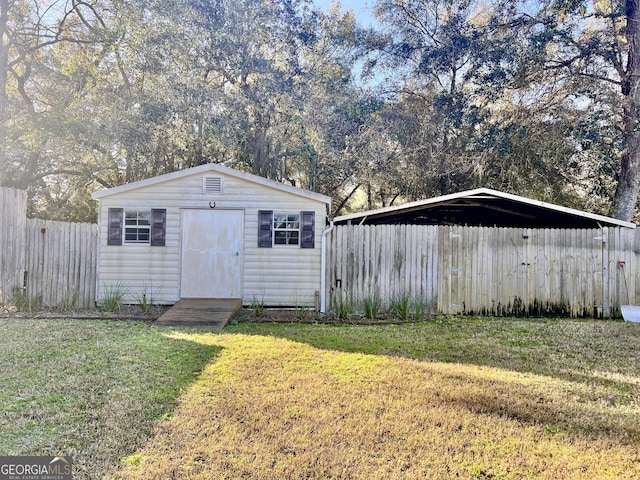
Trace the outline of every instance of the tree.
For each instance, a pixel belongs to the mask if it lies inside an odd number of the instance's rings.
[[[386,122],[383,128],[390,136],[384,144],[394,149],[400,165],[395,182],[388,178],[385,185],[396,185],[401,199],[445,193],[459,189],[486,186],[579,207],[586,206],[603,212],[602,199],[612,193],[612,163],[622,142],[629,135],[616,132],[616,118],[623,125],[622,116],[615,113],[621,98],[610,87],[621,86],[620,78],[629,76],[624,38],[618,3],[600,6],[598,1],[583,9],[585,2],[544,1],[540,2],[496,1],[379,0],[375,10],[387,36],[372,43],[372,59],[367,65],[377,72],[393,72],[384,93],[391,101],[385,118],[403,118],[400,122]],[[628,147],[622,157],[623,171],[629,152]],[[620,178],[619,186],[629,185]],[[630,131],[630,124],[620,130]]]
[[[557,1],[544,1],[533,5],[509,0],[502,5],[506,15],[496,22],[525,34],[520,38],[527,39],[522,52],[519,76],[522,88],[542,82],[552,85],[557,89],[569,89],[574,93],[576,102],[584,104],[600,104],[603,108],[615,113],[623,148],[619,155],[619,166],[617,170],[615,191],[609,214],[617,218],[629,221],[633,218],[640,187],[640,131],[638,127],[638,110],[640,106],[639,76],[640,72],[640,14],[637,0],[603,2],[596,0],[579,0],[571,2]]]
[[[29,189],[31,201],[29,210],[32,214],[41,209],[38,201],[48,197],[42,193],[48,189],[53,177],[61,175],[79,175],[85,173],[73,160],[80,147],[65,128],[68,111],[77,96],[86,86],[87,78],[74,67],[80,60],[78,53],[94,49],[103,42],[94,36],[94,27],[101,22],[96,4],[89,2],[39,1],[17,0],[11,1],[1,0],[0,8],[0,185]]]
[[[481,2],[461,0],[452,1],[430,0],[380,0],[376,6],[376,13],[380,22],[389,28],[390,33],[387,40],[380,48],[380,64],[405,72],[398,80],[396,90],[401,93],[400,101],[411,105],[412,110],[421,104],[424,109],[423,115],[432,120],[427,128],[431,137],[428,142],[431,152],[438,152],[429,159],[437,164],[438,193],[444,194],[460,187],[457,172],[469,169],[469,163],[467,146],[476,126],[482,121],[488,97],[484,91],[488,83],[486,76],[486,65],[493,61],[494,52],[504,53],[504,47],[498,34],[489,30]]]
[[[212,161],[223,162],[265,177],[332,194],[343,186],[340,153],[345,147],[344,139],[352,130],[341,113],[359,98],[351,83],[351,69],[354,61],[355,25],[353,16],[336,8],[325,15],[311,9],[309,2],[275,1],[201,1],[190,3],[191,8],[174,11],[175,5],[161,2],[153,6],[151,15],[156,18],[160,29],[145,29],[140,47],[159,69],[165,71],[167,89],[164,98],[174,98],[171,130],[176,135],[164,135],[184,146],[177,155],[190,159],[186,166]],[[163,30],[161,25],[171,25]]]

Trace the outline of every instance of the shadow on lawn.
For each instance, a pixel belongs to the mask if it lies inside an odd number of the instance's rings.
[[[439,325],[375,326],[268,324],[240,324],[225,331],[253,335],[268,335],[307,344],[319,349],[413,359],[422,361],[489,367],[552,379],[554,387],[564,390],[560,395],[541,389],[520,387],[514,391],[512,383],[495,380],[477,380],[483,385],[473,396],[447,396],[447,401],[461,405],[475,413],[514,419],[528,424],[544,426],[549,434],[578,434],[636,447],[640,446],[640,426],[637,421],[640,398],[640,376],[637,345],[640,340],[640,329],[634,329],[625,324],[600,322],[578,322],[575,327],[588,337],[596,334],[612,336],[608,345],[568,337],[565,325],[557,324],[563,333],[532,330],[531,336],[519,342],[509,335],[509,322],[496,322],[498,328],[474,346],[474,333],[467,331],[463,321],[440,330]],[[531,322],[526,327],[543,326],[546,322]],[[458,380],[467,381],[463,374]]]
[[[446,400],[464,407],[475,414],[488,415],[515,420],[522,423],[544,426],[549,435],[580,435],[588,438],[605,440],[615,444],[636,447],[640,446],[640,429],[637,421],[638,409],[619,409],[607,402],[616,402],[611,396],[591,394],[589,398],[573,398],[577,393],[560,392],[559,398],[554,392],[540,391],[534,388],[513,388],[512,383],[492,380],[486,382],[485,387],[475,391],[474,395],[450,396]]]
[[[61,451],[74,458],[74,480],[96,478],[96,472],[104,472],[104,478],[119,465],[121,458],[134,452],[142,446],[158,421],[172,415],[183,392],[196,382],[207,365],[222,353],[222,348],[169,337],[141,322],[128,322],[108,320],[42,319],[11,318],[0,320],[0,336],[3,346],[0,350],[0,380],[3,400],[0,404],[0,451],[5,455],[58,455]]]

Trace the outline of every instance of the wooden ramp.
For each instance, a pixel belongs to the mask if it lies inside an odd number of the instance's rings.
[[[209,327],[222,328],[242,309],[242,299],[181,299],[171,308],[156,320],[154,325],[159,326]]]

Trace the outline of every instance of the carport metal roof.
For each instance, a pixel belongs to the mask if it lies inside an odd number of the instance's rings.
[[[620,226],[628,228],[635,228],[636,224],[604,216],[485,188],[480,188],[405,204],[335,217],[334,224],[409,224],[487,226],[535,228],[596,228],[606,226]]]

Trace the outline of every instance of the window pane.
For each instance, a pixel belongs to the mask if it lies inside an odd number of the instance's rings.
[[[276,231],[274,236],[274,243],[277,245],[285,245],[287,242],[287,232],[285,231]]]
[[[125,212],[125,225],[137,225],[137,212],[135,211],[129,211]]]
[[[274,228],[278,229],[282,229],[286,228],[286,222],[287,218],[286,215],[280,215],[276,214],[275,216],[274,214]]]
[[[288,236],[288,241],[287,243],[291,245],[297,245],[298,243],[298,232],[296,231],[294,232],[287,232]]]
[[[150,225],[151,215],[150,211],[146,211],[144,212],[138,212],[138,219],[139,225]]]

